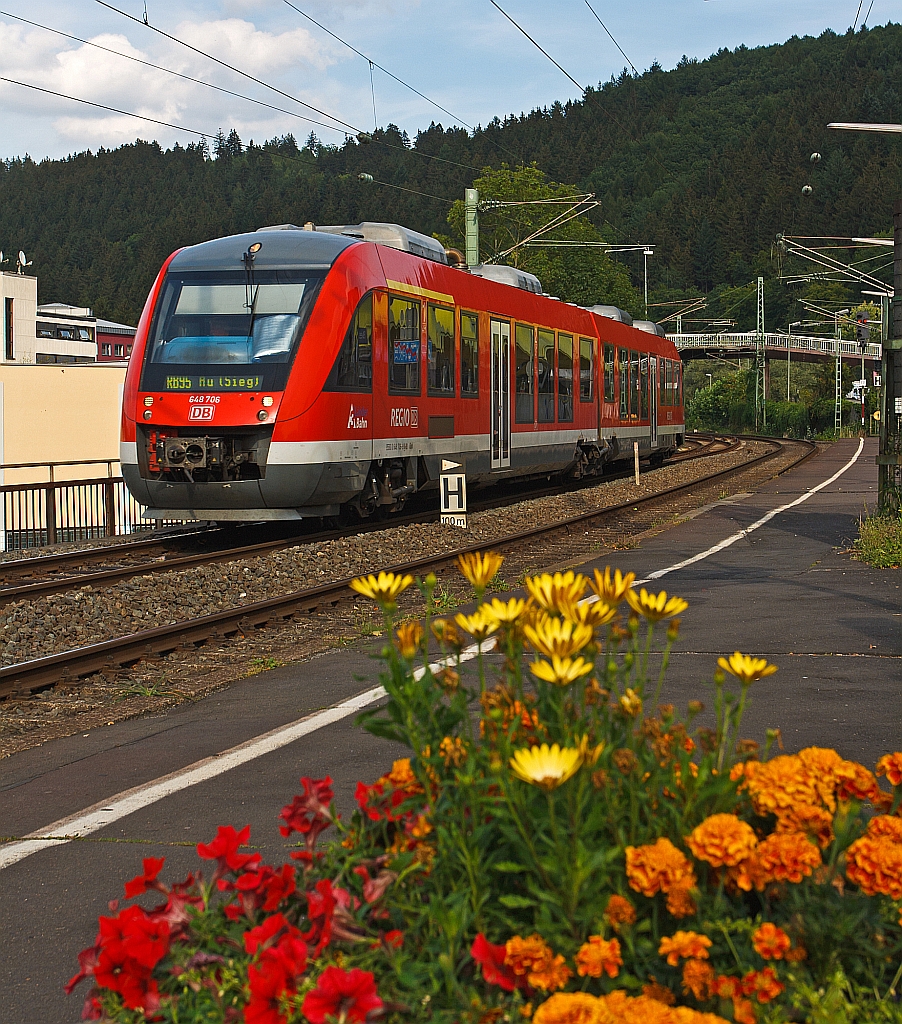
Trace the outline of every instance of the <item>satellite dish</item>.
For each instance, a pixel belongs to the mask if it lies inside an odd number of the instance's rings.
[[[808,195],[812,194],[813,190],[812,186],[806,184],[801,190],[803,195]]]
[[[18,254],[18,259],[17,261],[20,274],[21,270],[26,267],[32,265],[32,262],[27,260],[26,256],[24,251],[20,250]]]
[[[823,158],[819,152],[813,152],[810,157],[810,162],[813,164],[818,162]]]

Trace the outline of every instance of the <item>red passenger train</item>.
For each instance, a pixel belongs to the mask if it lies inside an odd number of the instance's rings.
[[[582,308],[542,294],[538,279],[508,266],[459,269],[436,240],[394,225],[364,224],[347,227],[282,226],[214,240],[180,250],[167,259],[145,304],[125,382],[121,442],[122,476],[150,519],[263,520],[398,510],[410,494],[436,483],[443,458],[461,462],[471,484],[551,474],[597,475],[608,462],[632,456],[637,441],[642,458],[659,462],[683,442],[681,363],[675,348],[652,323],[634,327],[628,315],[609,307]]]

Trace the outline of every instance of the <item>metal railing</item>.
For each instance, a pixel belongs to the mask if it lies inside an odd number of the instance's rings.
[[[1,464],[0,471],[36,469],[48,478],[44,481],[0,485],[0,550],[5,551],[83,541],[97,538],[123,536],[156,528],[159,522],[142,520],[143,507],[130,494],[121,475],[114,472],[119,460],[83,460],[66,462]],[[61,467],[106,465],[108,475],[98,478],[58,479]]]
[[[702,334],[686,334],[668,333],[667,337],[672,340],[678,349],[695,348],[717,348],[754,350],[758,342],[758,335],[754,332],[744,333]],[[792,352],[808,352],[836,358],[836,338],[820,336],[789,335],[776,333],[764,333],[764,348],[770,350],[774,349]],[[843,339],[839,341],[840,356],[861,358],[861,351],[856,341]],[[880,361],[883,347],[878,343],[869,343],[865,350],[865,358]]]

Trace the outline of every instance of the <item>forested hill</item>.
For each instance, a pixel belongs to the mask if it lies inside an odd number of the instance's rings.
[[[146,142],[39,163],[15,157],[0,165],[0,249],[26,251],[40,280],[40,299],[93,306],[99,316],[135,323],[153,276],[167,253],[180,246],[266,224],[392,220],[429,233],[451,234],[447,203],[359,180],[358,172],[435,197],[459,198],[482,168],[536,164],[550,179],[595,192],[601,203],[595,223],[607,241],[655,243],[651,282],[659,295],[719,291],[774,272],[768,255],[777,232],[811,235],[869,235],[889,229],[891,204],[902,188],[900,137],[829,132],[825,125],[832,120],[902,121],[902,26],[893,25],[840,35],[830,32],[757,49],[722,50],[705,61],[684,60],[671,72],[655,66],[639,76],[626,74],[586,93],[584,99],[494,121],[474,134],[433,124],[411,140],[390,126],[367,141],[327,147],[311,136],[301,147],[291,134],[261,145],[243,144],[234,133],[214,141],[214,160],[205,144],[167,150]],[[808,162],[813,150],[824,154],[818,165]]]

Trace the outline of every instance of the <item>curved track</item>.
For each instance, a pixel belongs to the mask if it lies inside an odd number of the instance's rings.
[[[261,555],[300,543],[314,543],[343,537],[349,530],[322,530],[295,532],[250,544],[234,543],[242,533],[254,533],[255,525],[238,529],[211,529],[108,546],[0,562],[0,606],[88,586],[96,587],[112,585],[136,576],[181,570],[198,565],[232,561]],[[716,435],[698,434],[689,436],[683,450],[666,461],[670,464],[726,453],[739,447],[741,439]],[[358,533],[384,529],[388,526],[434,521],[438,516],[433,506],[425,510],[397,514],[385,519],[366,520],[354,524],[351,532]],[[555,484],[549,487],[545,480],[526,489],[519,487],[515,500],[538,497],[598,484],[605,478],[589,478],[579,483]],[[499,484],[483,497],[470,502],[471,512],[498,507],[511,501],[509,488]],[[606,480],[630,474],[625,471],[607,475]],[[186,548],[199,546],[201,550],[184,553]]]
[[[348,587],[349,579],[342,580],[225,610],[209,615],[158,627],[0,669],[0,699],[22,695],[62,682],[69,682],[112,667],[130,665],[148,657],[231,635],[245,635],[272,622],[306,615],[354,597]],[[798,457],[779,471],[784,473],[814,455],[818,449],[812,442],[757,438],[770,444],[771,450],[742,464],[656,493],[515,534],[491,546],[505,552],[540,542],[546,552],[557,537],[569,544],[575,532],[591,524],[606,523],[617,529],[619,517],[635,523],[637,511],[665,507],[670,515],[697,507],[697,500],[687,500],[688,495],[713,482],[736,476],[771,460],[792,445],[798,449]],[[383,568],[400,573],[422,573],[438,570],[454,563],[459,555],[486,545],[465,545],[448,553]],[[236,551],[222,557],[241,557]]]

